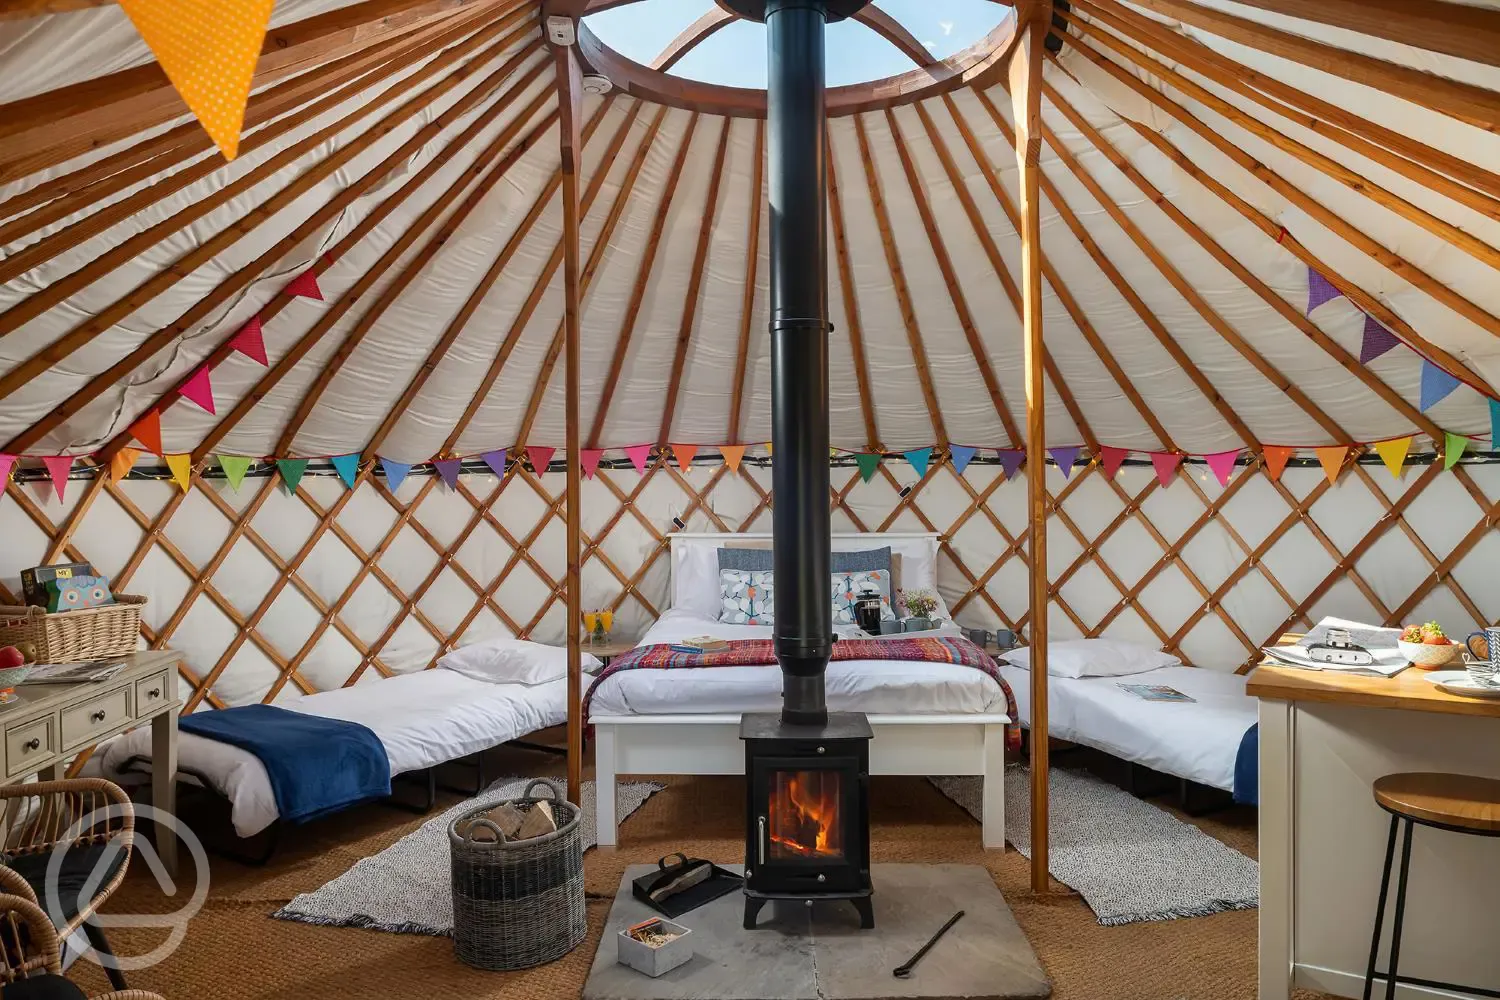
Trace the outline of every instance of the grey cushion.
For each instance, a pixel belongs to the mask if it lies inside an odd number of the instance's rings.
[[[890,546],[858,551],[833,551],[832,558],[831,572],[838,573],[883,570],[890,574],[892,567],[892,554]],[[754,571],[773,571],[773,551],[768,548],[747,548],[721,547],[718,551],[719,568]]]

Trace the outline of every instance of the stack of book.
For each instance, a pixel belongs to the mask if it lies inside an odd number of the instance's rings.
[[[676,652],[689,653],[703,653],[723,651],[729,648],[728,640],[710,636],[687,637],[678,643],[672,644],[671,649]]]

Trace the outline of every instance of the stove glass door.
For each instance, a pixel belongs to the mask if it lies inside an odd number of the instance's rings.
[[[782,862],[799,860],[840,861],[845,857],[845,833],[843,791],[844,773],[823,768],[804,770],[774,770],[770,776],[767,837],[770,859]]]

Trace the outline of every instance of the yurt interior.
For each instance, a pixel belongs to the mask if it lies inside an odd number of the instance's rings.
[[[139,1000],[1177,1000],[1500,998],[1500,0],[0,0],[0,999]]]

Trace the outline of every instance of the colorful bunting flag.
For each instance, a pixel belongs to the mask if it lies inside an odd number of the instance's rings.
[[[745,445],[722,445],[719,449],[726,465],[731,473],[737,473],[746,450]]]
[[[110,459],[109,482],[116,483],[128,474],[141,452],[135,448],[123,447]],[[0,485],[3,485],[3,477],[0,477]]]
[[[1325,472],[1330,485],[1336,484],[1338,476],[1341,471],[1344,460],[1349,450],[1348,446],[1329,446],[1314,449],[1316,455]]]
[[[644,444],[630,447],[624,449],[625,453],[640,474],[645,474],[651,455],[652,445]]]
[[[1308,273],[1308,303],[1305,311],[1308,315],[1319,306],[1327,302],[1340,297],[1343,293],[1318,271],[1309,266]]]
[[[319,301],[323,301],[324,297],[317,280],[317,275],[315,269],[310,268],[295,278],[284,287],[283,292],[289,296],[310,298]]]
[[[387,483],[387,488],[393,493],[398,490],[408,475],[412,467],[410,463],[401,463],[381,456],[379,460]]]
[[[525,449],[527,457],[535,473],[539,476],[545,475],[549,468],[556,449],[552,447],[529,446]]]
[[[686,445],[672,444],[671,448],[678,463],[684,473],[690,472],[693,460],[698,450],[696,445]]]
[[[177,92],[228,161],[236,158],[246,105],[275,0],[241,0],[228,4],[213,0],[121,0],[121,5]]]
[[[1400,343],[1399,339],[1367,313],[1365,317],[1359,359],[1362,364],[1367,363],[1387,353]]]
[[[236,493],[240,488],[249,467],[252,463],[252,459],[248,457],[223,455],[217,455],[216,459],[227,481]]]
[[[42,460],[47,469],[59,501],[63,501],[65,497],[65,489],[74,461],[72,456],[65,455],[61,456],[44,456]]]
[[[308,465],[308,459],[276,459],[275,463],[282,477],[284,483],[289,494],[295,494]]]
[[[1048,454],[1056,464],[1066,479],[1070,477],[1071,472],[1081,451],[1080,446],[1067,446],[1048,449]]]
[[[196,369],[178,389],[179,394],[211,414],[216,414],[209,368],[206,364]]]
[[[1273,445],[1267,445],[1262,448],[1267,473],[1272,481],[1279,481],[1284,470],[1295,449],[1289,447]]]
[[[1151,453],[1150,457],[1158,480],[1162,487],[1170,486],[1177,469],[1183,459],[1183,455],[1173,452],[1166,452],[1162,453]]]
[[[191,470],[191,454],[171,454],[162,456],[170,471],[172,480],[186,493],[190,488]]]
[[[504,478],[506,470],[507,458],[507,449],[499,449],[484,453],[481,457],[483,461],[497,477]]]
[[[1425,412],[1452,393],[1460,384],[1459,379],[1423,358],[1420,380],[1420,399],[1419,410]]]
[[[871,479],[882,462],[882,455],[875,453],[860,453],[855,455],[855,459],[862,481],[868,483]]]
[[[265,366],[269,364],[263,339],[262,321],[258,315],[249,320],[240,330],[230,342],[231,349],[240,353]]]
[[[950,445],[950,457],[952,461],[955,475],[962,475],[976,454],[978,448],[958,445]]]
[[[1025,459],[1025,451],[1018,449],[998,449],[997,454],[1006,480],[1013,479]]]
[[[1463,455],[1469,443],[1469,438],[1445,431],[1444,452],[1444,470],[1451,470]]]
[[[1400,479],[1404,465],[1412,440],[1411,436],[1372,443],[1373,447],[1394,478]]]
[[[910,450],[903,453],[904,457],[921,478],[925,476],[928,469],[933,448],[928,447]]]
[[[1218,480],[1221,486],[1227,486],[1231,477],[1240,452],[1238,448],[1230,451],[1205,455],[1204,460]]]
[[[446,485],[452,490],[456,490],[458,486],[458,478],[462,470],[462,458],[440,460],[434,458],[433,465]]]
[[[1491,423],[1491,430],[1490,447],[1492,451],[1500,451],[1500,400],[1491,398],[1489,402],[1489,408]]]
[[[361,453],[352,453],[347,455],[333,456],[329,460],[340,477],[350,489],[354,489],[359,470]]]
[[[153,408],[142,415],[129,429],[129,433],[150,452],[158,455],[162,454],[161,428],[160,415],[159,411]]]
[[[765,445],[766,452],[768,457],[771,457],[773,454],[773,442],[766,442]]]
[[[581,470],[585,478],[593,479],[605,450],[600,449],[582,449],[580,453]]]
[[[0,493],[3,493],[17,460],[17,456],[8,454],[0,454]]]
[[[1104,476],[1108,479],[1114,479],[1129,453],[1127,449],[1118,448],[1109,446],[1101,446],[1099,455]]]

